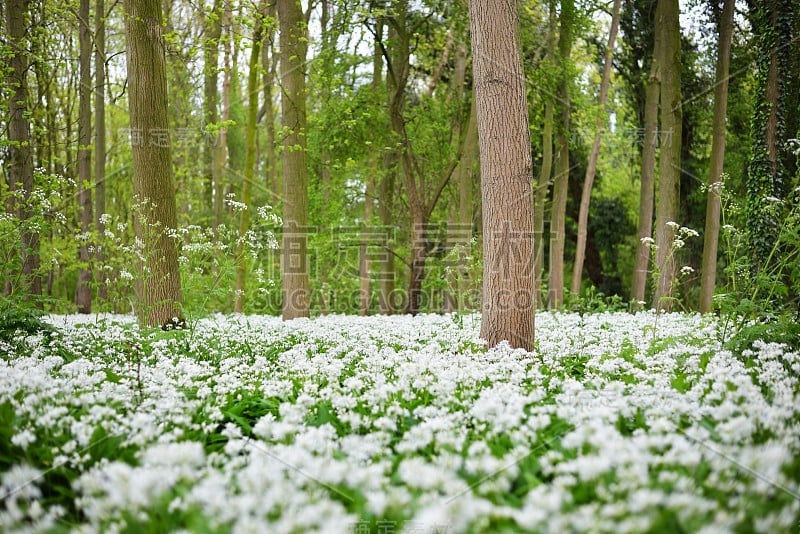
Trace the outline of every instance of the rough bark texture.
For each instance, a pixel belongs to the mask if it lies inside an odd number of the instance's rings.
[[[571,285],[571,290],[575,295],[580,293],[584,262],[587,236],[588,218],[593,183],[595,178],[603,131],[606,120],[606,110],[605,110],[610,82],[614,46],[618,29],[621,0],[615,0],[613,5],[611,25],[605,55],[604,67],[598,103],[601,111],[601,115],[596,124],[596,134],[589,157],[582,190],[579,211],[575,262],[573,266],[573,273]]]
[[[34,188],[30,125],[27,117],[28,93],[27,75],[29,65],[26,40],[28,8],[29,4],[27,0],[9,0],[5,7],[6,27],[10,57],[7,64],[6,83],[11,92],[8,102],[8,152],[7,175],[9,186],[12,191],[21,191],[23,205],[11,207],[23,221],[31,216],[30,208],[26,205]],[[42,295],[42,282],[40,274],[39,243],[39,234],[24,227],[21,232],[21,261],[22,283],[21,292],[24,298]],[[6,292],[16,289],[7,287]]]
[[[90,232],[92,225],[91,162],[91,44],[89,23],[90,9],[90,0],[80,0],[78,13],[79,35],[79,107],[78,130],[78,181],[79,191],[78,198],[81,230],[85,235]],[[88,267],[90,259],[88,245],[84,240],[79,249],[79,257],[81,265],[78,275],[75,298],[78,313],[91,314],[92,300],[92,273]]]
[[[278,12],[280,32],[280,65],[282,92],[282,125],[285,131],[282,156],[283,172],[283,246],[282,263],[283,316],[285,320],[309,316],[309,275],[307,265],[307,213],[308,207],[306,153],[306,87],[305,78],[307,39],[305,20],[298,0],[278,0]]]
[[[661,65],[661,125],[660,130],[661,148],[659,162],[659,175],[657,191],[655,240],[656,248],[656,267],[658,274],[653,300],[654,307],[660,311],[671,311],[676,271],[676,266],[673,243],[675,230],[668,222],[677,222],[678,215],[681,162],[682,117],[681,98],[681,57],[679,11],[678,0],[659,0],[656,17],[657,32],[662,33],[663,45],[658,59]]]
[[[536,294],[537,300],[537,308],[543,307],[546,300],[546,294],[542,290],[542,282],[544,267],[545,244],[544,233],[545,207],[551,182],[553,161],[553,136],[554,106],[551,94],[545,103],[544,114],[544,123],[542,129],[542,163],[534,198],[534,223]],[[547,43],[547,50],[545,56],[545,61],[549,66],[555,62],[556,51],[557,19],[555,0],[549,0],[549,19]]]
[[[484,275],[481,335],[491,347],[506,339],[512,346],[532,350],[534,341],[534,315],[535,311],[532,174],[525,81],[518,38],[519,26],[516,4],[499,0],[471,0],[469,8],[481,167],[484,231]]]
[[[172,165],[169,132],[165,53],[162,31],[162,14],[159,0],[126,0],[127,71],[129,83],[129,106],[131,129],[137,134],[132,145],[134,184],[134,194],[142,204],[141,211],[135,218],[135,233],[143,244],[144,264],[140,266],[141,276],[135,285],[136,297],[136,311],[140,321],[149,326],[166,326],[181,321],[180,303],[182,299],[176,240],[167,234],[177,226],[175,195],[172,176]]]
[[[560,122],[556,136],[556,164],[551,212],[548,302],[549,309],[557,309],[563,304],[564,274],[565,223],[569,173],[570,169],[569,154],[570,110],[569,80],[567,70],[571,55],[574,0],[561,0],[560,31],[558,45],[559,59],[561,66],[557,95],[559,104]]]
[[[707,201],[701,279],[701,287],[699,309],[703,314],[712,311],[712,301],[716,280],[718,240],[720,225],[720,199],[725,149],[728,79],[734,7],[734,0],[724,0],[722,13],[719,23],[719,36],[716,71],[712,141],[707,196]]]
[[[96,0],[95,7],[95,53],[94,57],[95,71],[95,91],[94,114],[95,125],[94,148],[94,204],[95,226],[98,233],[103,234],[105,227],[102,218],[106,211],[105,188],[105,169],[106,159],[105,90],[106,77],[105,54],[105,0]],[[105,282],[106,274],[98,273],[100,277],[98,281],[98,300],[102,302],[108,299],[108,287]],[[104,250],[97,250],[98,261],[102,266],[104,258]]]
[[[236,264],[236,278],[234,302],[234,311],[241,314],[244,310],[248,257],[245,236],[249,230],[250,222],[250,206],[252,199],[252,187],[256,162],[256,129],[259,95],[258,87],[260,58],[263,35],[265,10],[263,0],[255,18],[255,22],[249,67],[247,90],[248,99],[247,120],[245,135],[245,166],[240,201],[248,208],[241,210],[239,224],[239,239],[237,247]]]

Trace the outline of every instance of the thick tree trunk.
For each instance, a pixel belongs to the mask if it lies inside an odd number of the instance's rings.
[[[534,341],[535,289],[533,227],[532,166],[525,81],[519,44],[519,22],[515,4],[498,0],[471,0],[469,8],[481,166],[484,232],[484,275],[481,335],[491,347],[506,339],[512,346],[532,350]]]
[[[569,154],[570,108],[569,82],[566,66],[569,64],[572,44],[572,30],[574,10],[574,0],[561,0],[560,29],[558,48],[561,71],[558,89],[560,123],[556,136],[557,156],[551,213],[548,302],[549,309],[558,309],[563,303],[564,279],[564,257],[566,208],[570,167]]]
[[[135,230],[137,238],[142,241],[146,264],[140,266],[141,276],[135,285],[137,306],[136,311],[142,323],[151,326],[160,325],[164,327],[181,322],[181,287],[176,240],[170,234],[177,226],[175,195],[172,176],[172,164],[169,131],[165,52],[162,30],[162,14],[159,0],[126,0],[127,71],[129,83],[129,105],[131,128],[137,135],[137,142],[132,143],[134,193],[141,207],[135,218]]]
[[[661,149],[659,161],[659,177],[657,190],[655,243],[656,247],[656,267],[658,275],[654,296],[654,307],[660,311],[671,311],[676,271],[675,251],[673,245],[675,230],[668,222],[677,222],[680,196],[679,192],[681,168],[682,113],[681,102],[681,57],[679,11],[678,0],[658,0],[656,20],[657,32],[661,32],[663,44],[659,58],[661,70]]]
[[[280,32],[282,103],[282,126],[285,130],[282,155],[283,171],[283,251],[282,260],[283,318],[285,320],[309,316],[309,275],[307,265],[307,213],[308,207],[306,153],[306,100],[305,65],[307,45],[307,35],[304,17],[298,0],[278,0],[278,12]]]
[[[712,311],[712,302],[716,281],[717,255],[721,205],[720,200],[722,184],[722,173],[724,164],[729,67],[734,7],[734,0],[724,0],[722,13],[719,23],[719,35],[714,102],[713,131],[707,195],[707,201],[701,279],[701,287],[699,309],[703,314]]]
[[[259,94],[258,88],[260,56],[263,36],[265,8],[262,2],[255,17],[255,22],[249,67],[247,90],[248,97],[247,120],[245,135],[245,163],[242,190],[240,200],[246,207],[239,213],[239,237],[236,258],[236,280],[234,298],[234,312],[240,313],[244,312],[245,292],[247,274],[248,252],[245,236],[249,230],[252,187],[256,162],[256,129]]]
[[[32,215],[27,203],[34,188],[30,125],[27,116],[28,92],[27,75],[29,65],[26,38],[27,31],[26,20],[29,5],[28,0],[9,0],[5,7],[6,27],[10,56],[7,65],[6,83],[11,92],[8,102],[8,164],[7,168],[9,186],[12,191],[21,191],[23,202],[22,206],[12,206],[20,220],[25,221]],[[21,261],[22,283],[21,291],[24,298],[40,296],[42,292],[42,282],[40,272],[39,243],[39,233],[24,226],[21,232]]]
[[[105,0],[96,0],[95,7],[95,54],[94,58],[95,70],[95,101],[94,110],[95,120],[94,153],[94,181],[95,185],[94,198],[94,210],[96,231],[102,235],[105,230],[104,220],[103,216],[106,212],[105,177],[106,151],[105,96],[106,71],[105,58]],[[108,286],[105,282],[106,278],[105,271],[99,273],[97,297],[100,302],[106,301],[108,297]],[[105,257],[103,250],[97,250],[98,264],[103,265]]]
[[[600,87],[599,104],[601,115],[596,124],[596,134],[589,157],[582,190],[578,222],[576,252],[571,287],[572,294],[580,294],[587,235],[588,219],[592,188],[595,177],[603,131],[606,120],[606,105],[610,81],[614,46],[618,29],[621,0],[614,0],[611,24],[605,56],[604,69]]]
[[[89,23],[90,9],[90,0],[80,0],[78,13],[79,31],[79,80],[78,157],[78,180],[79,192],[78,197],[81,231],[87,236],[92,226],[91,161],[91,44]],[[91,313],[92,300],[92,273],[89,269],[90,254],[87,241],[83,241],[79,249],[79,258],[81,265],[79,270],[75,296],[75,301],[78,313],[86,314]]]

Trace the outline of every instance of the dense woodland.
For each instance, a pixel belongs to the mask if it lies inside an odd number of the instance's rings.
[[[484,237],[493,234],[483,225],[481,161],[469,16],[465,2],[389,0],[203,0],[199,2],[144,0],[10,0],[2,3],[0,114],[3,214],[0,218],[0,268],[6,300],[59,312],[136,311],[146,322],[157,324],[214,311],[279,314],[287,318],[330,313],[414,313],[481,309]],[[519,35],[530,136],[532,203],[537,307],[550,309],[651,308],[773,316],[797,313],[799,284],[798,170],[800,91],[800,6],[793,0],[704,1],[653,0],[522,0],[519,4]]]

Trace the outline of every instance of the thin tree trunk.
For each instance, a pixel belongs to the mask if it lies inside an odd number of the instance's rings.
[[[203,75],[204,83],[204,120],[206,128],[219,122],[218,102],[219,98],[218,81],[219,42],[221,37],[221,0],[214,0],[211,12],[203,17],[204,33],[203,49],[204,67]],[[217,144],[219,133],[212,129],[207,137],[209,141],[203,145],[204,181],[204,204],[209,213],[214,214],[214,187],[219,178],[216,174],[217,169],[216,160],[218,156]]]
[[[264,118],[266,137],[265,164],[266,168],[266,186],[273,196],[270,200],[270,205],[274,206],[280,189],[279,184],[275,142],[275,113],[273,91],[273,87],[275,83],[274,55],[274,26],[266,33],[262,49],[262,74],[264,97]],[[272,19],[275,15],[275,4],[270,4],[268,8],[268,17]]]
[[[28,0],[9,0],[5,7],[7,40],[10,56],[7,65],[6,83],[12,92],[8,100],[8,165],[7,169],[9,185],[12,191],[22,191],[23,206],[13,207],[18,213],[19,219],[24,222],[21,234],[21,254],[22,294],[23,298],[37,297],[42,295],[42,282],[40,272],[39,241],[39,233],[24,224],[32,215],[30,208],[26,205],[34,188],[30,125],[28,119],[28,89],[27,76],[29,64],[26,37],[28,31],[26,20],[29,5]],[[41,303],[37,300],[35,304],[40,307]]]
[[[249,67],[247,90],[248,97],[247,120],[245,135],[245,145],[246,155],[241,197],[240,201],[244,204],[245,208],[240,212],[239,229],[239,237],[236,258],[236,281],[234,303],[234,311],[241,314],[244,310],[246,280],[247,274],[248,250],[246,244],[246,238],[250,223],[250,206],[252,199],[252,186],[256,161],[256,129],[259,94],[258,88],[260,56],[263,36],[265,7],[262,2],[256,14]]]
[[[570,108],[569,82],[566,69],[571,56],[574,0],[562,0],[561,5],[559,42],[558,43],[559,59],[562,71],[560,75],[558,91],[560,122],[556,135],[557,158],[551,212],[548,302],[549,309],[558,309],[563,303],[564,279],[564,257],[566,208],[570,167],[569,154]]]
[[[308,206],[306,152],[306,98],[305,65],[307,46],[307,32],[302,10],[298,0],[278,0],[278,13],[280,29],[282,104],[282,126],[284,130],[283,161],[283,219],[284,223],[282,267],[283,305],[283,319],[287,320],[309,315],[309,275],[307,267],[307,214]]]
[[[553,138],[554,106],[551,95],[546,98],[544,112],[544,121],[542,129],[542,165],[534,195],[534,215],[535,273],[536,279],[535,284],[538,309],[546,301],[546,294],[543,294],[542,287],[545,245],[544,232],[545,206],[547,199],[551,180],[553,160]],[[557,25],[556,6],[556,0],[549,0],[549,20],[547,42],[547,50],[545,56],[545,63],[552,66],[555,62]]]
[[[658,271],[658,278],[654,295],[654,306],[658,311],[671,311],[676,271],[675,251],[673,244],[675,230],[668,222],[677,222],[678,212],[681,165],[682,116],[681,101],[681,57],[679,11],[678,0],[658,0],[656,23],[657,31],[662,33],[663,46],[659,58],[661,65],[661,150],[659,162],[659,177],[657,190],[655,243],[656,247],[656,267]]]
[[[658,120],[660,85],[660,72],[658,56],[654,53],[651,65],[651,70],[646,90],[643,132],[643,143],[640,182],[639,222],[638,223],[635,267],[633,272],[631,298],[633,309],[638,309],[645,302],[647,281],[649,269],[651,244],[647,241],[652,239],[652,232],[654,201],[656,152],[658,137]],[[658,33],[656,31],[656,48],[660,48]]]
[[[181,324],[181,283],[178,262],[178,253],[175,238],[169,235],[177,226],[175,195],[172,177],[172,164],[169,130],[165,52],[162,30],[162,14],[159,0],[126,0],[127,71],[129,83],[129,105],[131,129],[139,134],[141,142],[132,142],[134,193],[141,207],[135,218],[135,233],[143,244],[142,252],[146,257],[146,265],[140,265],[141,276],[135,285],[137,296],[136,310],[141,322],[149,326]]]
[[[95,185],[94,198],[94,210],[96,231],[102,235],[106,229],[103,216],[106,212],[105,181],[106,147],[105,102],[106,95],[105,90],[106,77],[105,54],[105,0],[96,0],[95,7],[95,96],[94,109],[95,113],[94,160],[94,181]],[[108,286],[105,281],[106,277],[104,270],[99,275],[97,296],[99,301],[104,303],[108,298]],[[103,249],[96,252],[99,265],[103,265],[105,258]]]
[[[92,226],[91,167],[91,45],[89,22],[90,10],[90,0],[80,0],[78,13],[79,31],[79,62],[80,80],[79,84],[78,155],[78,183],[79,189],[78,202],[79,206],[81,231],[88,236]],[[90,257],[88,243],[84,240],[79,249],[79,257],[81,264],[78,275],[75,297],[78,313],[86,314],[91,313],[92,301],[92,273],[89,269]]]
[[[475,180],[479,170],[480,162],[477,117],[477,108],[473,91],[472,101],[470,105],[470,112],[465,133],[464,149],[458,171],[457,180],[459,197],[458,202],[458,223],[461,236],[459,244],[470,247],[473,233],[474,219],[473,192]],[[459,257],[458,282],[458,292],[457,309],[465,309],[468,300],[467,296],[468,254],[465,250]]]
[[[719,35],[714,102],[713,133],[708,184],[705,229],[701,276],[701,287],[699,308],[701,313],[709,313],[712,309],[712,302],[716,281],[717,254],[720,223],[720,199],[722,184],[722,174],[724,163],[729,69],[734,7],[734,0],[724,0],[721,18],[719,22]]]
[[[226,125],[220,130],[216,154],[217,158],[216,163],[216,180],[214,186],[214,228],[218,227],[222,223],[223,203],[228,154],[228,128],[227,123],[230,119],[231,97],[231,60],[232,18],[232,0],[222,0],[223,4],[221,27],[224,54],[222,109],[222,122]]]
[[[534,341],[535,290],[533,228],[532,165],[524,73],[518,39],[519,25],[516,4],[495,0],[471,0],[469,9],[481,167],[484,228],[484,258],[483,313],[480,336],[492,347],[504,340],[516,347],[532,350]]]
[[[613,54],[613,50],[619,25],[619,17],[621,0],[614,0],[611,24],[605,56],[604,69],[600,87],[599,104],[601,116],[596,123],[596,134],[589,157],[583,185],[579,210],[576,251],[571,288],[572,293],[580,294],[587,235],[588,217],[592,189],[596,171],[603,131],[606,121],[606,105],[611,74]]]
[[[381,258],[379,314],[390,314],[395,310],[392,301],[395,285],[395,257],[389,250],[394,232],[393,206],[396,172],[396,159],[393,154],[385,154],[384,159],[384,165],[385,173],[380,185],[379,215],[382,227],[386,237],[385,248]]]
[[[366,178],[364,205],[364,218],[365,230],[362,236],[362,241],[360,249],[360,315],[368,315],[370,310],[371,284],[369,252],[368,247],[372,245],[371,241],[374,234],[372,225],[375,197],[375,185],[378,179],[379,165],[379,155],[376,150],[370,156],[369,162],[370,170]],[[383,62],[381,44],[376,41],[373,46],[373,63],[372,96],[375,102],[379,100],[382,78]],[[376,23],[376,35],[382,35],[383,31],[382,19],[379,17]]]

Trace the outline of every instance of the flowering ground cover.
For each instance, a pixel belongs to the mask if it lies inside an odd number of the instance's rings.
[[[739,356],[722,349],[717,322],[697,315],[609,314],[583,315],[558,313],[537,315],[537,350],[531,354],[503,346],[487,351],[478,337],[478,316],[325,317],[284,323],[276,318],[256,316],[212,316],[175,332],[141,332],[128,316],[50,316],[56,330],[0,342],[0,531],[11,531],[370,532],[792,532],[800,525],[800,355],[780,345],[760,343]]]

